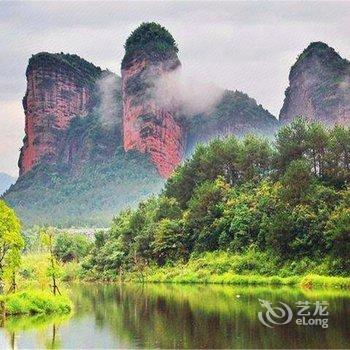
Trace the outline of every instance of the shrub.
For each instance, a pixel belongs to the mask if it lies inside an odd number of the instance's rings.
[[[31,290],[24,291],[15,293],[0,297],[0,301],[1,300],[5,302],[5,307],[6,313],[10,315],[30,314],[41,314],[64,313],[69,313],[72,309],[72,304],[68,297],[59,295],[54,296],[54,295],[48,292]]]

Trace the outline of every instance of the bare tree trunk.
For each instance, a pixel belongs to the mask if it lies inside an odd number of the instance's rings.
[[[14,350],[16,348],[15,337],[15,332],[11,332],[11,349]]]
[[[56,338],[56,326],[57,325],[53,324],[52,333],[52,339],[51,348],[53,349],[55,348]]]
[[[0,323],[0,327],[4,327],[6,315],[6,310],[5,303],[6,302],[2,301],[0,303],[0,311],[1,315],[0,316],[1,318]]]
[[[10,294],[11,292],[15,293],[17,288],[16,279],[16,273],[14,272],[13,271],[11,281],[11,285],[9,291]]]
[[[52,277],[53,287],[52,285],[53,291],[53,293],[55,296],[57,291],[61,296],[61,294],[56,281],[55,270],[55,266],[54,255],[52,247],[52,237],[50,237],[50,249],[49,247],[50,252],[50,256],[52,271]]]
[[[61,293],[58,286],[56,282],[56,278],[54,274],[53,274],[52,278],[53,284],[52,286],[53,290],[53,294],[56,295],[56,291],[60,296],[61,294]]]

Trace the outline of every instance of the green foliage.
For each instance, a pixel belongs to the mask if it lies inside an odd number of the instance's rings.
[[[302,202],[305,197],[310,189],[313,179],[309,164],[303,159],[299,159],[291,161],[282,177],[281,181],[283,188],[283,193],[285,197],[289,202],[293,202],[298,203]]]
[[[64,314],[69,313],[72,309],[72,305],[69,299],[65,296],[54,296],[48,292],[33,290],[28,290],[19,292],[0,297],[0,301],[5,301],[5,310],[8,315],[19,315],[26,314],[30,315],[37,314]]]
[[[324,276],[314,273],[310,275],[310,271],[317,271],[317,264],[313,264],[309,261],[306,265],[303,261],[293,264],[299,267],[299,271],[291,270],[287,273],[288,268],[286,265],[281,267],[277,260],[269,254],[251,249],[243,254],[234,254],[220,251],[211,253],[207,252],[193,257],[186,263],[179,263],[174,266],[155,267],[151,267],[146,270],[144,274],[144,279],[146,282],[191,283],[230,284],[237,285],[275,285],[279,286],[288,285],[298,285],[309,288],[314,287],[350,288],[350,278]],[[138,281],[136,274],[131,272],[126,277],[126,281]],[[320,270],[320,274],[328,272],[324,270]]]
[[[124,68],[131,56],[136,52],[143,52],[149,54],[153,59],[170,57],[178,52],[178,48],[174,39],[167,29],[158,24],[154,22],[148,23],[143,23],[135,30],[131,34],[126,41],[124,46],[125,50],[125,54],[124,58],[122,62],[122,68]]]
[[[344,271],[350,271],[350,191],[348,190],[343,194],[343,199],[331,214],[327,224],[327,237],[328,247],[330,248],[332,257],[334,258],[333,264],[335,268],[339,274],[344,274]]]
[[[21,228],[19,220],[16,215],[13,209],[9,208],[4,201],[0,200],[0,294],[3,294],[4,290],[4,273],[14,276],[20,264],[20,253],[24,245],[24,241],[21,234]]]
[[[188,260],[206,265],[209,255],[197,260],[198,253],[224,251],[230,254],[225,259],[234,261],[218,267],[220,274],[228,274],[222,280],[232,281],[238,279],[234,274],[281,275],[270,283],[277,283],[283,277],[306,274],[312,272],[319,275],[326,274],[349,275],[349,190],[346,182],[350,174],[346,156],[349,145],[349,129],[338,127],[329,131],[318,124],[308,124],[298,118],[294,123],[280,130],[275,143],[250,135],[239,141],[233,137],[222,140],[215,140],[207,146],[199,146],[191,159],[179,167],[168,181],[162,194],[139,204],[138,209],[124,211],[115,218],[110,233],[97,236],[94,248],[85,261],[83,267],[90,278],[114,279],[136,268],[138,278],[147,279],[147,271],[153,271],[153,266],[172,266]],[[176,268],[168,273],[182,281],[210,281],[217,272],[209,269],[187,271],[186,276],[180,277]],[[339,168],[334,174],[326,171],[336,161]],[[341,148],[340,157],[334,154],[334,142]],[[224,258],[215,255],[214,265]],[[245,283],[254,279],[244,278]]]
[[[46,273],[48,277],[50,277],[52,281],[52,286],[51,284],[52,290],[55,296],[57,291],[60,294],[60,292],[57,284],[58,280],[63,274],[62,269],[56,258],[54,253],[55,237],[55,230],[51,227],[49,227],[40,229],[40,237],[41,243],[47,250],[49,254],[48,258],[49,262]]]
[[[183,231],[182,222],[177,220],[165,219],[161,219],[157,224],[155,228],[154,235],[154,239],[150,247],[153,248],[152,253],[156,258],[158,264],[162,265],[168,260],[177,260],[184,256],[186,249],[184,240],[183,235]]]
[[[33,224],[40,225],[54,225],[58,227],[85,226],[105,227],[110,224],[115,213],[129,207],[135,207],[140,200],[145,198],[151,194],[159,192],[164,181],[159,175],[154,167],[146,156],[136,151],[125,152],[120,146],[110,160],[103,162],[84,162],[79,169],[71,169],[63,165],[47,165],[41,164],[17,181],[11,192],[6,194],[5,198],[8,203],[16,209],[23,222],[28,226]]]
[[[330,47],[326,44],[322,42],[312,42],[299,56],[296,63],[293,66],[291,70],[291,74],[301,66],[301,64],[311,57],[317,55],[321,59],[323,64],[324,64],[332,69],[340,70],[346,70],[348,67],[348,61],[340,57],[338,53],[336,53],[334,49]]]
[[[0,244],[1,254],[0,258],[3,259],[8,251],[13,248],[21,249],[24,244],[20,229],[21,229],[19,220],[16,215],[13,209],[9,208],[4,201],[0,200]]]
[[[41,52],[34,55],[30,58],[27,70],[27,74],[36,66],[50,65],[54,67],[60,66],[64,68],[74,72],[80,76],[82,80],[86,80],[87,82],[91,82],[100,77],[102,72],[101,68],[97,67],[91,63],[74,54],[54,53]]]
[[[47,292],[42,291],[30,290],[16,292],[18,288],[17,279],[26,279],[28,283],[35,276],[37,283],[41,284],[42,280],[40,274],[34,274],[34,268],[30,268],[21,266],[21,252],[24,245],[24,240],[22,237],[20,223],[14,211],[7,206],[4,201],[0,201],[0,305],[1,311],[8,315],[35,314],[69,313],[72,307],[68,298],[60,295],[55,297]],[[56,289],[58,290],[56,283],[56,279],[59,275],[59,268],[53,255],[53,231],[50,228],[41,230],[41,243],[48,248],[50,264],[46,266],[46,274],[53,280],[53,294],[56,294]],[[9,281],[9,288],[6,295],[4,295],[4,280]],[[40,271],[41,264],[37,264],[35,273]]]
[[[219,244],[219,237],[218,232],[215,228],[215,220],[223,215],[223,204],[229,186],[219,177],[215,182],[205,182],[200,186],[196,188],[192,197],[188,205],[188,211],[186,217],[186,230],[190,236],[189,243],[189,248],[193,246],[196,251],[211,251],[217,249]]]
[[[56,235],[54,244],[53,249],[54,254],[56,258],[64,263],[69,262],[74,260],[79,261],[87,255],[89,251],[91,246],[90,242],[86,236],[82,234],[72,233],[67,233],[63,232]]]

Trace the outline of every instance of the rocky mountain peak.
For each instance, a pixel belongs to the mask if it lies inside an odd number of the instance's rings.
[[[300,54],[295,64],[292,66],[289,77],[289,86],[286,90],[284,103],[280,113],[280,122],[287,123],[297,116],[302,116],[309,120],[320,121],[330,125],[335,124],[349,124],[350,116],[350,62],[342,57],[332,48],[322,42],[313,42]]]
[[[136,150],[150,156],[151,161],[156,167],[161,176],[168,177],[177,165],[182,161],[185,150],[185,133],[184,128],[180,121],[176,119],[176,107],[165,107],[154,95],[155,86],[158,81],[167,74],[174,71],[181,65],[177,55],[177,48],[174,38],[164,27],[152,22],[142,24],[130,35],[125,44],[125,55],[122,62],[123,123],[124,127],[124,151]]]
[[[26,71],[27,83],[26,93],[23,99],[23,104],[25,115],[25,136],[19,160],[20,175],[25,174],[41,161],[45,159],[47,163],[55,163],[60,159],[62,147],[65,146],[65,131],[69,128],[71,120],[77,117],[84,117],[90,113],[95,103],[94,85],[96,80],[101,76],[102,70],[76,55],[41,52],[31,57]]]
[[[302,72],[306,69],[317,74],[328,73],[324,70],[331,70],[338,74],[345,70],[348,70],[349,62],[341,57],[333,48],[322,42],[311,42],[308,46],[299,56],[296,62],[291,69],[290,77],[291,79],[295,73]]]

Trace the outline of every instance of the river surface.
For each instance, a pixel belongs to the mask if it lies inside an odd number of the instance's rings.
[[[74,303],[74,314],[63,317],[30,317],[8,318],[0,331],[0,349],[59,348],[65,349],[156,348],[320,348],[326,349],[339,348],[350,348],[350,292],[335,290],[316,291],[286,288],[237,287],[217,285],[172,285],[168,284],[128,285],[86,285],[72,285],[71,297]],[[266,306],[271,305],[269,310]]]

